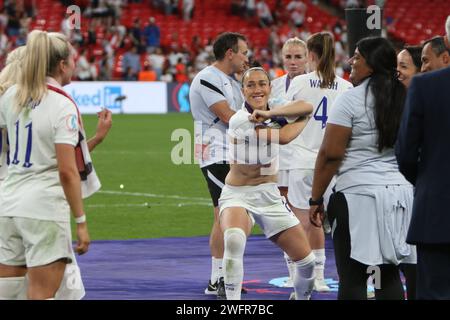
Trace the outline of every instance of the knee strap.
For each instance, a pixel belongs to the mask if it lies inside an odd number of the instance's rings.
[[[243,257],[244,252],[247,238],[245,232],[240,228],[228,228],[224,233],[224,241],[225,249],[224,258],[226,256],[232,258],[239,258]]]

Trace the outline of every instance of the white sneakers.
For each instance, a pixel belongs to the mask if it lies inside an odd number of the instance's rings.
[[[289,276],[285,282],[284,281],[283,287],[288,288],[293,288],[293,281]]]
[[[330,289],[323,278],[321,279],[316,278],[314,282],[314,286],[313,290],[314,290],[318,292],[329,292],[330,290]]]
[[[330,292],[331,290],[326,283],[324,279],[317,279],[316,277],[314,284],[314,288],[312,289],[318,292]],[[293,288],[293,283],[292,279],[289,278],[284,282],[283,287],[288,288]]]

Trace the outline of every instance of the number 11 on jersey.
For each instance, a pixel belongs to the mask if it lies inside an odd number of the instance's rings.
[[[320,102],[314,114],[314,119],[322,122],[322,129],[324,129],[326,125],[328,116],[327,115],[327,98],[325,95]],[[321,114],[318,113],[321,112]]]
[[[31,157],[32,145],[32,123],[30,122],[29,124],[24,127],[27,129],[27,143],[25,155],[25,160],[23,166],[23,167],[28,168],[32,166],[32,164],[30,161]],[[19,139],[19,134],[20,124],[18,119],[15,124],[16,137],[15,150],[13,159],[11,162],[12,165],[16,165],[20,163],[20,160],[18,159]]]

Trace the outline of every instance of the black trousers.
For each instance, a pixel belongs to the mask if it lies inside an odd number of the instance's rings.
[[[450,300],[450,244],[418,244],[417,247],[418,260],[417,269],[417,299],[438,300]]]
[[[355,260],[350,257],[351,247],[349,225],[348,208],[344,193],[337,192],[332,194],[327,210],[329,219],[331,226],[336,220],[336,227],[333,234],[333,240],[337,270],[339,277],[339,283],[338,300],[367,300],[367,282],[369,275],[373,273],[370,271],[369,266],[361,263]],[[386,264],[376,266],[380,269],[379,278],[379,289],[375,288],[375,296],[377,300],[404,300],[404,292],[399,273],[398,266]]]

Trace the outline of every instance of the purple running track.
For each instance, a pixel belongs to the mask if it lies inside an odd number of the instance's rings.
[[[208,242],[208,237],[194,237],[190,238],[168,238],[133,240],[117,241],[92,241],[90,250],[86,255],[77,257],[86,289],[85,299],[90,300],[216,300],[215,296],[205,295],[204,290],[210,275],[211,263]],[[287,269],[281,250],[268,240],[261,236],[252,236],[248,239],[244,259],[244,286],[249,292],[242,295],[242,300],[287,300],[293,289],[276,286],[282,284],[283,278],[287,276]],[[331,240],[327,236],[326,245],[326,254],[327,258],[325,272],[326,281],[333,290],[328,293],[313,293],[312,299],[323,300],[336,299],[337,293],[337,277]]]

